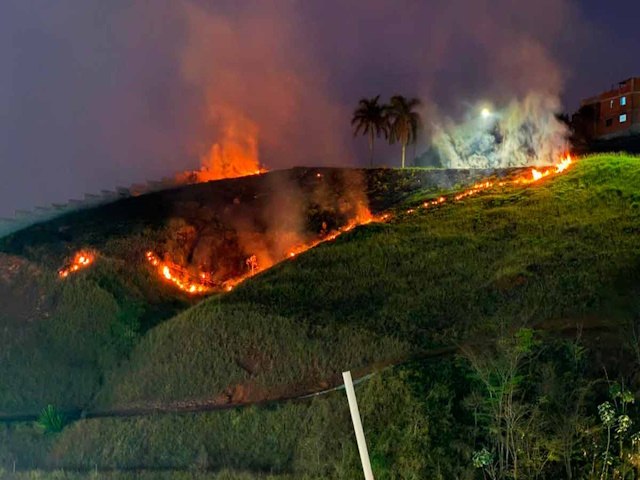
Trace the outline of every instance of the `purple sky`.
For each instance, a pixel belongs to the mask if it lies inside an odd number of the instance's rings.
[[[272,169],[295,165],[356,165],[367,161],[364,139],[352,139],[349,127],[350,112],[360,96],[403,94],[424,99],[426,124],[444,116],[457,118],[479,101],[504,102],[533,90],[559,95],[566,110],[574,110],[580,98],[595,94],[621,79],[640,74],[640,34],[637,29],[640,7],[638,1],[566,0],[217,0],[155,0],[151,2],[120,0],[2,0],[0,10],[0,216],[101,190],[159,177],[199,165],[199,157],[215,141],[229,111],[258,126],[261,160]],[[397,151],[381,147],[379,161],[389,164],[396,161]]]

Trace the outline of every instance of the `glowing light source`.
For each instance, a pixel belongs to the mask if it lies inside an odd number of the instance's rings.
[[[481,113],[481,117],[484,119],[488,119],[492,114],[491,110],[489,108],[485,107],[486,108],[482,108]]]

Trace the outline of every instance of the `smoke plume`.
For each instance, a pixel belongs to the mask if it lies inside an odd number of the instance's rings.
[[[558,98],[571,70],[571,49],[588,50],[582,15],[572,0],[428,0],[334,0],[299,2],[288,0],[207,1],[203,0],[158,0],[151,2],[76,0],[5,0],[2,6],[0,29],[9,39],[0,43],[0,127],[0,215],[10,214],[14,209],[63,201],[87,192],[159,178],[186,170],[229,171],[237,155],[274,169],[298,165],[357,165],[367,163],[366,139],[351,137],[350,114],[359,97],[380,95],[385,99],[396,93],[423,98],[425,126],[459,124],[471,106],[482,100],[505,106],[534,92]],[[399,150],[377,142],[376,164],[398,165]],[[421,133],[417,154],[429,143],[432,132],[428,129]]]

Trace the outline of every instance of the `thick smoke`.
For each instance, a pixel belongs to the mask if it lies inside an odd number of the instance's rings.
[[[333,0],[301,2],[288,0],[207,1],[203,0],[157,0],[153,2],[49,0],[5,0],[2,5],[0,29],[10,40],[0,43],[0,113],[0,214],[110,188],[200,168],[203,161],[207,170],[228,158],[237,141],[256,154],[258,160],[271,169],[300,165],[356,165],[367,163],[366,139],[352,139],[349,115],[360,97],[381,94],[383,99],[397,93],[421,97],[425,106],[425,125],[445,124],[448,117],[457,123],[479,99],[505,106],[536,91],[557,98],[568,75],[558,54],[575,38],[582,51],[589,48],[576,26],[584,24],[572,0],[426,0]],[[377,143],[377,164],[398,165],[399,150]],[[228,133],[237,124],[252,125],[250,139]],[[422,132],[417,154],[427,145],[431,132]]]
[[[230,123],[251,122],[255,125],[255,140],[267,166],[273,168],[304,164],[310,162],[314,164],[339,163],[344,160],[348,148],[344,134],[336,126],[344,122],[348,114],[338,102],[330,96],[326,82],[327,73],[310,53],[309,40],[297,27],[297,20],[302,18],[294,2],[282,1],[217,2],[215,6],[200,2],[182,1],[181,6],[187,34],[180,59],[180,69],[183,80],[200,94],[203,134],[195,139],[193,149],[198,152],[208,152]]]

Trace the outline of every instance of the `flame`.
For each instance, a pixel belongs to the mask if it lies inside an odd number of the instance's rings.
[[[573,161],[571,156],[569,155],[571,154],[567,154],[564,160],[563,160],[557,165],[556,166],[556,173],[561,173],[568,169],[570,165],[571,165]]]
[[[205,182],[230,178],[235,178],[266,173],[268,170],[260,164],[259,155],[258,129],[256,124],[238,112],[225,108],[217,116],[219,121],[224,124],[219,140],[211,145],[206,152],[200,157],[201,169],[193,171],[190,170],[176,174],[173,180],[179,184],[188,184]]]
[[[524,176],[508,181],[502,181],[496,182],[488,181],[475,184],[471,188],[453,196],[453,201],[459,201],[465,198],[476,195],[495,186],[502,187],[508,185],[518,185],[536,182],[542,178],[564,172],[568,169],[573,162],[573,158],[568,153],[561,162],[552,167],[542,170],[534,168],[530,169],[530,176]],[[446,197],[441,196],[437,199],[424,202],[421,208],[427,208],[439,205],[448,201]],[[405,212],[409,214],[414,213],[415,209],[410,209]]]
[[[532,176],[532,181],[534,182],[539,180],[550,175],[561,173],[567,170],[573,161],[571,156],[568,153],[563,160],[559,163],[553,167],[542,171],[533,168],[531,172]]]
[[[323,243],[333,241],[341,235],[350,231],[359,226],[375,222],[384,222],[391,218],[391,214],[374,215],[364,206],[359,204],[354,218],[349,221],[346,225],[323,235],[319,238],[303,243],[291,247],[281,259],[263,268],[256,264],[256,268],[244,275],[225,281],[223,285],[225,291],[229,292],[236,286],[256,274],[267,269],[276,264],[288,259],[292,259],[308,250],[313,248]],[[247,262],[251,261],[248,258]]]
[[[247,272],[242,275],[228,279],[217,284],[210,279],[212,274],[201,272],[196,277],[182,267],[171,262],[161,260],[153,251],[146,252],[146,259],[154,267],[161,278],[186,293],[196,295],[200,295],[217,291],[230,291],[236,286],[249,278],[281,261],[293,258],[306,251],[322,243],[334,240],[342,234],[352,230],[358,226],[374,222],[381,222],[390,219],[390,214],[375,216],[364,206],[359,206],[356,211],[356,215],[346,225],[310,241],[293,246],[276,261],[265,265],[260,265],[256,255],[250,255],[246,260]]]
[[[464,198],[475,195],[479,193],[484,190],[491,188],[494,184],[494,182],[486,181],[488,182],[479,183],[475,184],[472,188],[461,193],[455,196],[454,195],[454,200],[458,201]],[[447,199],[441,196],[438,203],[444,203]]]
[[[183,291],[190,294],[204,294],[210,292],[212,288],[207,281],[207,274],[201,273],[200,278],[196,280],[183,268],[170,262],[162,261],[153,251],[147,251],[146,256],[149,263],[156,268],[161,277]]]
[[[258,146],[258,128],[253,122],[241,115],[228,113],[225,117],[226,122],[220,141],[212,145],[207,153],[201,158],[202,168],[196,172],[197,181],[204,182],[228,178],[233,178],[264,173],[268,171],[259,163]]]
[[[87,251],[78,251],[74,256],[70,264],[59,270],[58,274],[60,278],[65,278],[69,276],[69,275],[87,267],[92,264],[95,260],[95,254],[91,252]]]

